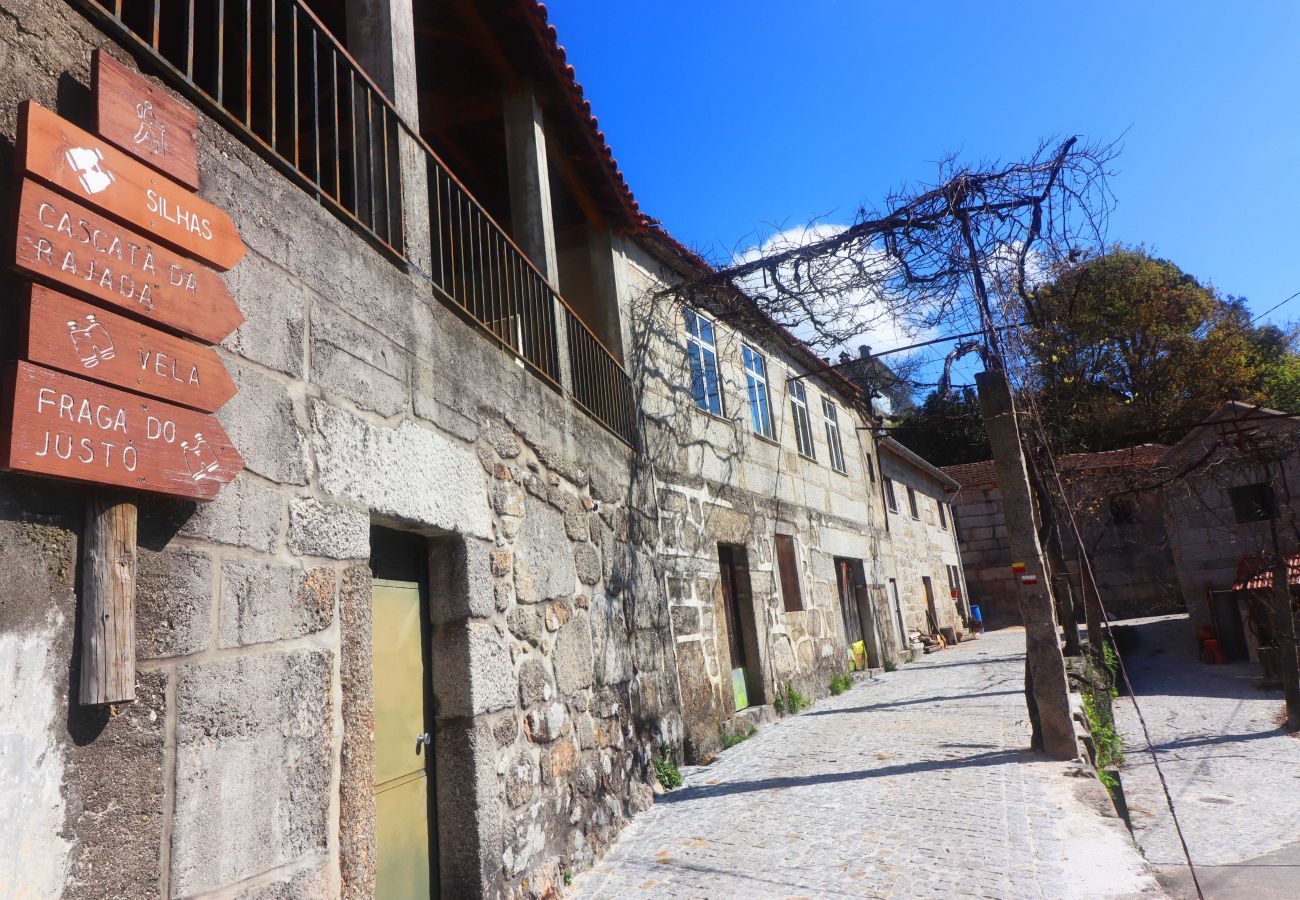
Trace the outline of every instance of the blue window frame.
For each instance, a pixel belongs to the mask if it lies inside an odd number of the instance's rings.
[[[693,399],[698,408],[719,416],[723,415],[718,371],[714,324],[699,314],[687,309],[684,314],[687,331],[687,353],[690,365]]]
[[[742,345],[742,355],[746,379],[752,426],[755,433],[770,439],[774,437],[769,396],[766,365],[764,357],[748,345]]]

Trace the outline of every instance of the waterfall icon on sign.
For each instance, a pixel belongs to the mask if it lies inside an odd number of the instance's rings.
[[[154,155],[167,156],[166,137],[166,125],[158,119],[152,103],[148,101],[144,101],[136,105],[137,115],[140,121],[139,128],[134,138],[134,143],[145,147]]]
[[[87,314],[84,324],[73,321],[68,321],[69,335],[74,349],[85,368],[93,368],[101,362],[113,359],[116,353],[111,336],[103,324],[97,321],[94,314]]]
[[[182,441],[181,448],[191,479],[196,482],[208,478],[213,477],[219,467],[219,461],[211,445],[203,437],[201,433],[195,432],[193,443]]]
[[[82,187],[88,194],[93,195],[105,190],[115,182],[115,176],[103,166],[103,154],[96,148],[77,148],[68,149],[64,155],[67,163],[77,174]]]

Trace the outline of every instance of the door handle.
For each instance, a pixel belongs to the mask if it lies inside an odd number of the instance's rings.
[[[421,752],[422,747],[426,748],[431,747],[432,739],[430,734],[427,732],[416,737],[416,747],[415,751],[418,756]]]

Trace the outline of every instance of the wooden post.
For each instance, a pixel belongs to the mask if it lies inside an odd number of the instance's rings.
[[[82,544],[83,585],[82,600],[82,641],[80,703],[85,706],[130,702],[135,699],[135,592],[137,561],[137,507],[135,502],[107,488],[91,488],[88,498],[86,524]]]

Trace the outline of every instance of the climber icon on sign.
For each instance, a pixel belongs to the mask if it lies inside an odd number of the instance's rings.
[[[96,148],[77,148],[68,149],[64,155],[67,163],[77,174],[82,187],[89,194],[94,195],[106,189],[114,183],[115,176],[103,166],[103,154]]]
[[[116,353],[111,336],[103,324],[97,321],[94,314],[86,314],[84,325],[72,320],[67,323],[72,344],[84,368],[93,368],[101,362],[113,359]]]

